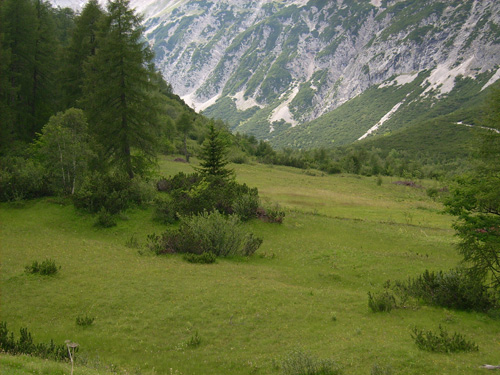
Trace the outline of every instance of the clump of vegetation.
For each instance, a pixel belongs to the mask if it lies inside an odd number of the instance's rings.
[[[338,364],[332,359],[319,359],[306,352],[300,351],[291,351],[281,363],[281,373],[284,375],[338,375],[342,374],[342,371]]]
[[[261,220],[265,222],[282,224],[286,214],[284,209],[277,203],[263,207],[258,208],[257,213],[257,217]]]
[[[156,200],[155,205],[155,218],[166,223],[172,223],[179,219],[181,215],[188,215],[199,214],[205,211],[211,211],[216,210],[226,215],[235,214],[239,216],[241,220],[245,221],[256,217],[259,204],[258,190],[255,188],[250,188],[245,184],[240,184],[233,180],[224,178],[220,176],[204,176],[198,173],[188,174],[180,173],[168,179],[163,179],[158,183],[158,187],[164,192],[168,193],[168,196],[164,196]]]
[[[198,331],[196,331],[194,335],[187,341],[186,345],[191,348],[195,348],[201,345],[202,340],[198,333]]]
[[[212,252],[208,251],[210,252],[205,252],[201,254],[187,253],[183,255],[183,259],[190,263],[207,264],[215,263],[216,261],[216,255]]]
[[[9,332],[6,322],[0,322],[0,352],[3,352],[15,355],[22,354],[30,355],[55,360],[66,360],[67,356],[66,345],[57,345],[51,340],[49,344],[41,343],[34,343],[31,333],[25,328],[20,328],[20,336],[18,340],[15,340],[13,332]]]
[[[50,195],[51,191],[47,183],[46,174],[42,166],[34,160],[10,156],[12,157],[2,157],[0,160],[0,201],[16,201]]]
[[[416,327],[412,329],[412,335],[411,335],[419,349],[432,352],[444,353],[467,352],[478,351],[479,349],[477,345],[472,341],[468,340],[461,334],[456,332],[451,336],[440,324],[439,329],[439,333],[435,333],[430,330],[426,331],[419,329]]]
[[[377,294],[373,294],[368,291],[368,305],[370,309],[374,312],[390,312],[392,309],[397,307],[396,302],[394,295],[389,292],[387,289],[382,292]]]
[[[103,207],[99,212],[97,215],[96,222],[95,220],[94,226],[102,228],[109,228],[117,225],[116,220],[114,215],[113,215],[107,210]]]
[[[91,326],[94,323],[95,319],[96,318],[88,315],[78,315],[76,319],[76,323],[78,326],[85,327]]]
[[[27,265],[25,268],[25,272],[28,274],[37,274],[47,276],[53,275],[57,273],[59,271],[60,267],[57,266],[54,260],[50,259],[47,259],[39,263],[38,261],[33,261],[31,265]]]
[[[188,216],[181,217],[181,223],[178,229],[169,229],[160,236],[153,234],[148,236],[148,249],[157,254],[186,253],[190,253],[199,255],[207,253],[212,253],[218,257],[223,257],[236,255],[249,256],[253,254],[261,245],[262,239],[255,237],[243,229],[239,218],[235,215],[226,216],[217,211],[208,212],[206,211],[198,215]],[[205,256],[207,260],[210,256]]]
[[[393,373],[392,367],[388,366],[384,366],[377,364],[375,364],[372,368],[370,374],[371,375],[392,375]]]
[[[73,196],[74,206],[92,213],[97,213],[104,209],[111,214],[116,214],[125,209],[131,206],[140,206],[152,200],[153,194],[152,188],[146,183],[138,178],[130,179],[127,175],[120,173],[105,173],[96,172],[86,175],[79,190]]]
[[[140,247],[138,240],[135,236],[135,234],[131,234],[133,235],[125,242],[125,246],[129,248],[136,249]]]
[[[401,293],[420,300],[425,303],[453,309],[464,310],[486,311],[496,306],[496,301],[494,295],[484,283],[483,279],[471,273],[459,268],[446,272],[440,271],[436,272],[427,270],[420,275],[414,278],[410,278],[405,282],[396,282],[394,287]]]

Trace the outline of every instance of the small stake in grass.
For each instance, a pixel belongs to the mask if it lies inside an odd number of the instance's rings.
[[[69,341],[71,340],[66,340],[65,342],[67,346],[69,355],[70,357],[71,365],[72,363],[71,375],[73,375],[74,360],[75,350],[79,345],[79,344]]]

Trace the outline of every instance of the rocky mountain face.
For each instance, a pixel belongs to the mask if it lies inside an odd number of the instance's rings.
[[[440,99],[451,95],[457,88],[457,79],[481,80],[480,91],[500,78],[500,2],[494,0],[276,0],[132,0],[132,5],[145,14],[146,35],[156,54],[156,64],[177,93],[189,104],[208,115],[226,120],[234,130],[254,134],[259,138],[272,140],[287,132],[302,132],[305,124],[323,117],[366,92],[369,88],[407,86],[406,96],[419,91],[414,99],[430,97]],[[353,118],[350,126],[360,128],[351,135],[350,141],[377,133],[377,123],[384,122],[410,103],[406,97],[397,97],[388,103],[388,108],[369,120]]]

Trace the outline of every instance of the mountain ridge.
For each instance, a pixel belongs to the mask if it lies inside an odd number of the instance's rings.
[[[373,88],[412,86],[412,90],[405,93],[413,99],[401,98],[382,107],[369,119],[353,116],[350,126],[357,129],[357,137],[336,139],[340,144],[376,134],[382,128],[390,132],[392,118],[416,101],[432,103],[453,95],[461,96],[458,83],[462,79],[481,77],[482,86],[480,92],[500,79],[500,3],[490,0],[443,1],[433,0],[364,0],[352,1],[334,0],[260,1],[160,0],[132,0],[131,4],[145,15],[146,36],[156,54],[156,64],[172,87],[189,105],[209,116],[227,121],[233,130],[252,134],[281,147],[285,142],[279,138],[283,133],[304,133],[305,124],[311,124]],[[412,82],[425,75],[416,87]],[[318,142],[309,146],[325,146]]]

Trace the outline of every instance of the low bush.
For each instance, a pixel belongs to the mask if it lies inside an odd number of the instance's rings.
[[[106,208],[102,207],[100,211],[98,212],[94,226],[102,228],[109,228],[117,225],[116,221],[115,216],[110,213]]]
[[[181,217],[181,223],[178,229],[169,229],[160,236],[156,235],[149,235],[147,246],[149,250],[157,254],[180,253],[185,253],[202,254],[211,252],[218,257],[222,257],[236,255],[250,256],[258,249],[263,240],[246,233],[241,224],[239,218],[235,215],[226,216],[217,211],[208,212],[206,211],[198,215],[188,216]]]
[[[195,348],[201,345],[201,338],[198,333],[198,331],[196,331],[194,335],[187,341],[186,345],[191,348]]]
[[[160,222],[164,224],[172,224],[177,221],[178,218],[176,210],[176,204],[171,198],[167,197],[160,197],[154,200],[154,208],[153,219]]]
[[[319,359],[314,357],[310,354],[302,351],[293,351],[281,362],[281,371],[283,375],[337,375],[342,374],[342,371],[337,363],[331,359]]]
[[[211,264],[216,262],[216,256],[214,253],[210,252],[206,252],[201,254],[186,253],[183,255],[183,259],[190,263],[207,264]]]
[[[259,206],[259,200],[257,190],[252,190],[245,194],[238,195],[234,200],[232,208],[234,213],[239,216],[242,221],[247,221],[256,217]]]
[[[78,315],[76,319],[76,325],[83,327],[87,327],[92,325],[94,323],[95,319],[95,317],[92,317],[87,315],[83,316],[84,315]]]
[[[368,291],[368,305],[370,309],[374,312],[389,312],[396,307],[396,301],[394,295],[387,290],[377,294],[372,294]]]
[[[260,207],[257,211],[257,217],[261,220],[265,222],[273,223],[277,223],[282,224],[285,217],[285,212],[283,208],[279,204],[275,203],[275,204],[264,207]]]
[[[250,188],[245,184],[240,184],[232,180],[216,176],[201,176],[198,174],[186,174],[180,173],[170,178],[160,180],[157,184],[158,190],[168,193],[168,198],[164,198],[158,199],[155,203],[155,217],[160,220],[169,223],[180,218],[183,215],[195,215],[203,212],[216,210],[224,214],[229,215],[235,213],[239,215],[243,221],[255,217],[258,206],[258,192],[256,188]]]
[[[0,159],[0,201],[12,201],[35,198],[43,196],[50,195],[51,191],[46,178],[44,169],[40,164],[33,160],[20,157],[4,157]]]
[[[462,334],[455,332],[452,336],[440,325],[438,335],[430,330],[426,331],[419,329],[416,327],[412,329],[412,333],[411,335],[419,349],[432,352],[444,353],[467,352],[478,351],[479,349],[475,343],[466,339]]]
[[[21,354],[31,355],[43,358],[58,360],[66,360],[68,356],[66,345],[62,344],[58,345],[51,340],[49,344],[41,343],[34,343],[30,332],[25,328],[20,328],[20,338],[16,341],[13,333],[8,331],[6,322],[0,322],[0,351],[14,355]]]
[[[28,274],[37,274],[47,276],[53,275],[57,273],[61,267],[57,267],[57,266],[54,260],[50,259],[46,259],[40,263],[37,261],[33,261],[31,265],[27,265],[25,268],[25,272]]]
[[[73,194],[73,200],[75,207],[83,209],[93,213],[96,213],[104,209],[111,214],[116,214],[125,209],[132,206],[140,206],[152,200],[154,193],[153,188],[143,181],[138,178],[130,179],[127,175],[118,173],[112,174],[106,174],[95,172],[85,177],[80,188]]]
[[[410,278],[407,282],[400,282],[396,283],[396,287],[402,292],[412,297],[420,299],[425,303],[453,309],[464,310],[486,311],[492,308],[496,305],[496,299],[494,295],[484,283],[480,277],[471,274],[462,269],[453,269],[447,272],[440,271],[436,272],[426,270],[424,273],[414,278]]]

